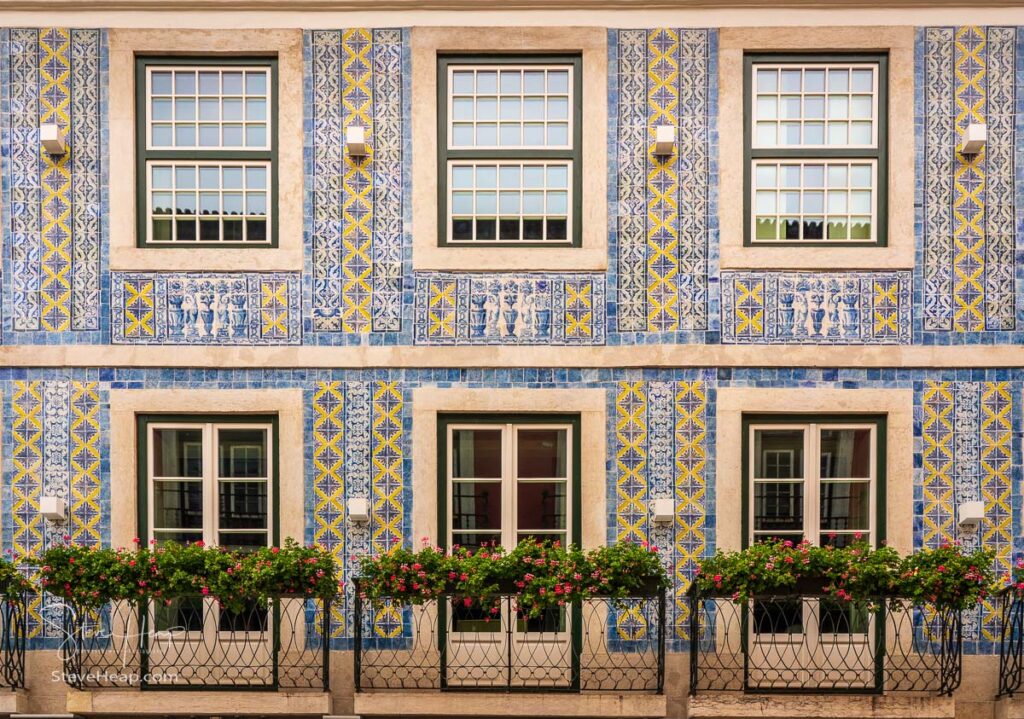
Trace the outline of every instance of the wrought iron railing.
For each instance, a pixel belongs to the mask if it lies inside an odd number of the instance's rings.
[[[355,691],[420,689],[518,692],[550,692],[625,691],[662,693],[664,681],[665,627],[665,599],[662,593],[626,599],[595,598],[551,610],[538,617],[525,616],[516,609],[515,594],[501,595],[493,612],[464,607],[462,600],[444,597],[413,606],[384,601],[362,601],[357,590],[354,606]]]
[[[823,594],[810,593],[764,596],[740,604],[725,596],[699,594],[695,585],[690,590],[691,682],[689,691],[740,691],[766,693],[880,693],[890,691],[917,691],[949,695],[960,685],[962,642],[960,612],[897,598],[880,598],[868,602],[846,603]]]
[[[207,597],[182,597],[168,603],[116,601],[98,610],[64,608],[65,637],[62,654],[66,682],[78,688],[207,689],[253,690],[304,689],[323,691],[328,690],[329,665],[328,636],[330,608],[320,601],[298,597],[282,597],[237,613],[226,610]]]
[[[1008,587],[1001,592],[998,598],[1001,606],[1001,619],[999,677],[999,685],[998,696],[1010,696],[1019,691],[1024,680],[1024,601],[1015,587]]]
[[[25,656],[27,629],[26,598],[20,594],[0,596],[0,689],[19,689],[25,687]]]

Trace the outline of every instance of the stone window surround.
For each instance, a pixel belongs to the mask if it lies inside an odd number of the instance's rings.
[[[301,30],[212,30],[110,29],[109,34],[110,61],[109,82],[110,133],[110,266],[112,270],[180,271],[185,270],[227,271],[301,271],[303,267],[303,43]],[[276,55],[278,59],[278,159],[277,164],[278,198],[277,247],[255,247],[247,249],[243,258],[234,250],[226,248],[137,247],[135,157],[135,56],[139,54],[174,55],[234,56],[252,54]]]
[[[136,416],[140,414],[183,414],[222,415],[229,420],[231,414],[278,414],[278,433],[277,444],[279,455],[278,498],[278,519],[281,542],[290,537],[301,543],[304,539],[305,518],[304,495],[303,420],[304,412],[303,393],[302,389],[268,390],[246,389],[242,390],[170,389],[110,390],[110,434],[111,546],[131,546],[133,538],[137,536],[137,465]]]
[[[544,413],[557,414],[578,413],[580,417],[580,473],[581,538],[584,547],[603,546],[606,542],[606,474],[605,469],[607,389],[478,389],[423,387],[412,390],[412,490],[413,494],[412,525],[414,545],[424,536],[436,541],[439,537],[437,522],[438,471],[437,442],[438,413],[478,413],[490,415],[505,413]]]
[[[855,414],[878,414],[886,416],[885,456],[885,543],[906,554],[913,550],[913,515],[906,510],[913,504],[913,420],[914,402],[912,389],[762,388],[731,387],[718,389],[716,397],[716,460],[717,488],[715,506],[717,549],[733,551],[742,547],[742,517],[739,511],[745,480],[742,470],[743,414]]]
[[[413,27],[410,32],[413,95],[411,125],[412,153],[413,266],[415,270],[527,271],[532,270],[606,270],[608,265],[607,248],[607,28],[592,27]],[[490,52],[513,53],[581,52],[583,57],[582,200],[581,246],[573,248],[438,247],[437,116],[437,54],[461,52],[469,54]]]
[[[914,267],[914,182],[905,178],[914,178],[914,53],[915,31],[911,26],[814,27],[813,45],[808,43],[808,27],[722,28],[719,35],[719,137],[733,140],[719,143],[720,179],[720,198],[742,198],[744,194],[743,132],[744,52],[784,51],[817,53],[863,51],[889,51],[888,136],[888,218],[887,247],[784,247],[744,246],[743,202],[719,202],[720,239],[720,265],[722,269],[789,269],[793,270],[854,269],[893,269]]]

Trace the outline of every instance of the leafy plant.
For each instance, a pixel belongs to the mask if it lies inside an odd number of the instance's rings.
[[[699,592],[730,596],[735,602],[745,602],[756,595],[779,594],[794,590],[800,580],[815,584],[813,589],[841,600],[870,602],[879,598],[906,598],[918,603],[931,603],[950,608],[968,608],[983,598],[992,577],[992,552],[986,549],[964,554],[958,546],[947,545],[935,550],[926,550],[903,557],[890,547],[874,548],[859,538],[848,546],[814,546],[806,541],[796,544],[790,541],[761,542],[739,551],[717,553],[701,562],[695,579]]]
[[[201,542],[182,544],[171,542],[158,547],[121,549],[59,545],[48,548],[39,559],[40,585],[44,590],[84,607],[95,607],[114,600],[144,601],[159,600],[169,603],[172,598],[195,595],[210,596],[232,611],[242,611],[249,602],[262,603],[277,596],[298,595],[327,600],[335,596],[339,587],[334,560],[324,549],[301,546],[288,539],[283,547],[266,547],[248,551],[233,551],[206,546]]]
[[[387,554],[363,557],[360,561],[359,585],[361,596],[371,601],[391,600],[402,603],[420,604],[444,594],[468,607],[476,606],[494,613],[498,595],[513,594],[520,613],[535,617],[552,608],[595,596],[605,596],[618,599],[647,594],[652,590],[666,588],[670,582],[654,547],[624,542],[586,552],[573,545],[564,548],[561,544],[524,539],[510,553],[499,547],[464,548],[456,546],[451,553],[425,544],[420,551],[398,548]]]

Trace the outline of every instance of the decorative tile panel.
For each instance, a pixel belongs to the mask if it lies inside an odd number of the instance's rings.
[[[414,338],[415,344],[508,344],[595,345],[605,343],[605,277],[597,274],[487,274],[420,272],[415,279]]]
[[[239,344],[246,345],[297,344],[301,343],[300,282],[298,273],[115,273],[111,274],[112,342],[127,344]]]
[[[912,281],[910,271],[826,273],[737,271],[722,273],[722,343],[809,344],[909,344],[911,340]]]
[[[927,380],[914,386],[921,413],[920,434],[922,445],[920,484],[915,490],[915,542],[917,546],[934,547],[956,541],[968,548],[983,546],[995,551],[996,572],[1001,574],[1010,570],[1013,560],[1014,512],[1019,510],[1020,490],[1011,478],[1013,421],[1013,392],[1009,381],[945,381]],[[975,644],[974,649],[989,652],[997,645],[1000,635],[999,603],[986,601],[978,610],[964,612],[964,638]],[[960,503],[979,500],[985,504],[985,520],[978,532],[966,533],[958,529],[956,518]]]
[[[305,34],[306,69],[307,179],[306,221],[311,244],[307,250],[307,271],[311,274],[310,331],[317,333],[338,333],[359,342],[360,335],[389,333],[392,343],[402,328],[403,276],[409,273],[411,251],[406,230],[408,177],[408,54],[404,31],[396,29],[349,29],[338,31],[312,31]],[[344,152],[345,128],[355,125],[366,127],[369,153],[360,159]]]
[[[1024,77],[1020,71],[1024,37],[1019,28],[966,26],[951,28],[924,28],[918,32],[916,53],[918,193],[918,276],[920,280],[920,341],[926,344],[1024,342],[1024,310],[1021,299],[1024,294],[1024,271],[1019,260],[1024,244],[1019,236],[1018,201],[1022,191],[1021,157],[1017,135],[1022,120],[1018,108]],[[960,136],[970,123],[986,123],[989,132],[985,147],[974,155],[959,152]]]
[[[71,30],[60,28],[26,29],[0,29],[0,140],[3,162],[3,324],[5,341],[24,343],[101,342],[105,300],[101,289],[106,257],[102,214],[105,210],[107,120],[106,105],[107,45],[105,31],[94,29]],[[39,141],[40,123],[56,123],[66,134],[69,152],[55,157],[42,150]]]
[[[6,550],[15,557],[36,556],[50,546],[64,543],[66,534],[77,544],[91,546],[109,545],[109,474],[107,467],[109,452],[106,392],[95,379],[70,379],[65,376],[57,379],[5,379],[0,385],[9,410],[4,412],[3,445],[4,494],[3,541]],[[34,647],[53,647],[62,637],[59,611],[50,609],[49,599],[34,597],[28,605],[28,635]],[[39,498],[45,495],[63,498],[69,510],[69,521],[65,526],[45,521],[39,513]]]

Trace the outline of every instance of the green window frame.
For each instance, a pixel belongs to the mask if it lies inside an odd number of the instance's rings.
[[[136,244],[145,248],[246,248],[253,249],[278,247],[278,158],[279,150],[278,125],[278,60],[276,56],[135,56]],[[172,147],[153,149],[148,146],[150,101],[148,80],[150,69],[168,68],[225,69],[248,67],[269,69],[269,106],[267,110],[268,129],[267,133],[268,147],[257,149],[176,149]],[[243,163],[264,164],[268,167],[266,194],[266,240],[259,241],[215,240],[199,240],[200,230],[196,230],[196,240],[155,241],[151,238],[150,187],[149,163],[159,161],[170,163],[206,165]],[[195,211],[197,222],[200,215],[198,206]]]
[[[213,428],[226,425],[237,428],[249,425],[269,428],[270,437],[267,445],[270,460],[266,469],[269,494],[267,532],[269,544],[275,546],[280,544],[280,504],[279,417],[275,414],[172,414],[136,414],[137,501],[137,535],[145,545],[152,537],[150,526],[150,431],[151,425],[186,425],[190,428]],[[205,467],[202,476],[204,498],[203,503],[203,513],[212,508],[218,513],[219,494],[214,494],[207,500],[204,495],[208,492],[217,493],[219,481],[218,458],[215,454],[208,460],[214,464],[212,475],[207,476]],[[204,542],[215,538],[204,535],[212,525],[205,517],[202,530]],[[204,449],[218,450],[214,443],[208,447],[204,445]],[[245,529],[234,528],[239,532]]]
[[[846,53],[745,53],[744,61],[744,246],[773,247],[887,247],[888,160],[888,53]],[[830,65],[864,65],[877,67],[877,82],[874,86],[875,139],[873,145],[793,147],[782,146],[758,148],[754,143],[755,88],[754,72],[757,65],[791,65],[795,67]],[[821,220],[820,239],[785,239],[782,225],[788,212],[778,206],[774,211],[779,239],[756,238],[754,230],[755,212],[753,166],[760,161],[769,164],[774,161],[787,165],[814,163],[818,165],[834,163],[836,170],[845,175],[854,166],[873,165],[872,204],[871,210],[873,239],[853,239],[856,216],[852,206],[841,212],[844,222],[836,225],[834,238],[828,238],[834,229],[827,218],[832,209],[827,203],[832,201],[823,190],[824,202],[821,212],[805,210],[802,199],[800,213],[816,215]],[[796,222],[799,235],[810,229],[800,218]],[[852,162],[844,171],[843,160]],[[807,95],[801,86],[800,94]],[[778,187],[784,186],[780,178]],[[851,202],[853,193],[848,193]]]
[[[582,197],[582,55],[577,53],[553,54],[488,54],[482,55],[438,54],[437,62],[438,247],[537,247],[560,248],[581,247]],[[551,66],[567,66],[571,68],[569,115],[572,124],[569,133],[570,147],[562,149],[526,148],[505,149],[497,148],[464,149],[452,148],[449,141],[449,71],[460,66],[470,69],[483,67],[500,69],[503,64],[510,67]],[[449,163],[470,161],[493,163],[538,163],[566,161],[572,164],[568,174],[569,200],[566,208],[569,227],[564,240],[501,239],[500,224],[497,218],[501,213],[496,211],[494,239],[453,240],[450,224],[449,187]],[[527,213],[524,207],[519,213],[521,234],[525,234],[525,215],[546,213]],[[531,219],[542,219],[548,225],[545,217]]]
[[[819,431],[822,427],[855,425],[872,427],[874,434],[874,465],[870,470],[872,514],[869,530],[871,543],[875,546],[881,546],[885,539],[886,519],[886,491],[887,419],[886,415],[866,414],[777,414],[743,413],[742,420],[741,482],[742,544],[744,548],[750,545],[753,534],[751,523],[753,474],[751,468],[752,428],[765,425],[776,427],[816,426]],[[809,517],[803,513],[803,533],[806,539],[811,531],[823,531],[819,524],[818,528],[808,527]],[[814,479],[821,485],[820,472],[813,472],[811,477],[805,476],[801,480],[806,483]],[[819,538],[814,536],[813,543],[818,544]]]

